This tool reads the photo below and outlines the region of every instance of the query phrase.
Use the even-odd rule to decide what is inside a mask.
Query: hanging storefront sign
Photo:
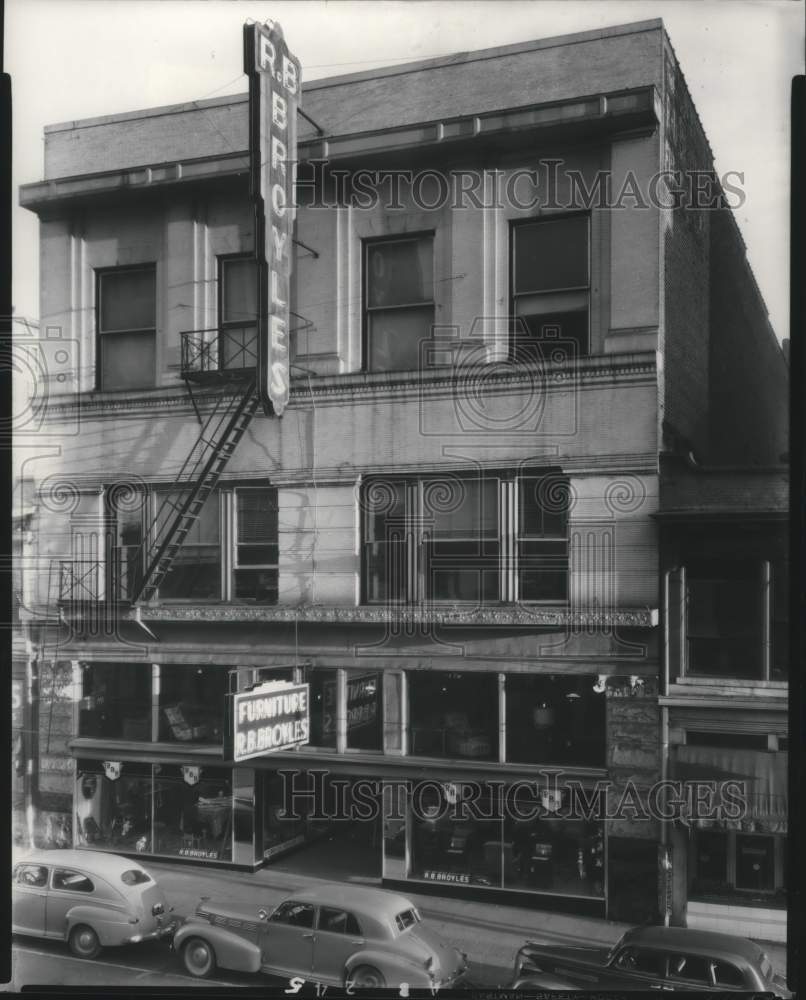
[[[193,766],[183,765],[181,768],[183,779],[188,785],[192,786],[198,784],[200,776],[200,768],[197,766]]]
[[[103,761],[103,767],[107,778],[112,781],[117,780],[120,776],[122,766],[120,762],[110,761]]]
[[[228,695],[230,703],[228,737],[225,755],[236,762],[287,749],[293,746],[308,743],[310,727],[309,712],[309,685],[286,682],[268,682],[246,691]]]
[[[297,153],[297,111],[301,95],[301,69],[299,61],[289,53],[280,25],[275,22],[244,25],[244,69],[249,78],[250,161],[251,194],[255,204],[256,232],[256,252],[259,269],[258,391],[266,412],[281,416],[289,399],[289,315],[292,230],[295,212],[294,182]]]

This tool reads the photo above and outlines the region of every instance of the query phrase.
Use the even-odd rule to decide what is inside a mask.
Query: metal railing
[[[180,332],[181,342],[181,373],[183,377],[202,374],[214,374],[224,372],[236,372],[255,369],[257,362],[257,326],[246,324],[238,327],[223,327],[184,331]]]
[[[109,560],[60,560],[59,587],[59,602],[68,604],[95,603],[109,601],[130,601],[140,581],[141,573],[140,546],[121,546],[113,550]]]

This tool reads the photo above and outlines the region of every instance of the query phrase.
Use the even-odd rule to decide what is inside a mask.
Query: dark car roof
[[[621,943],[637,944],[662,948],[668,950],[678,949],[694,954],[701,954],[716,958],[739,958],[754,964],[758,962],[764,952],[757,944],[745,938],[721,933],[691,929],[660,926],[637,927],[625,933]]]

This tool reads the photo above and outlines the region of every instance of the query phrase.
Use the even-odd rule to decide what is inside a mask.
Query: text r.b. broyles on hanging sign
[[[279,23],[247,24],[244,28],[244,68],[249,78],[250,186],[256,209],[256,252],[260,275],[259,285],[258,390],[264,407],[281,416],[289,399],[289,311],[292,233],[295,211],[294,187],[297,153],[297,114],[301,93],[301,66],[288,50]]]

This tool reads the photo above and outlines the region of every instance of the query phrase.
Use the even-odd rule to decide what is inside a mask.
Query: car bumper
[[[149,932],[136,934],[133,935],[127,939],[126,943],[137,943],[149,941],[160,940],[166,938],[172,939],[175,932],[178,928],[180,923],[178,918],[171,918],[162,925]]]

